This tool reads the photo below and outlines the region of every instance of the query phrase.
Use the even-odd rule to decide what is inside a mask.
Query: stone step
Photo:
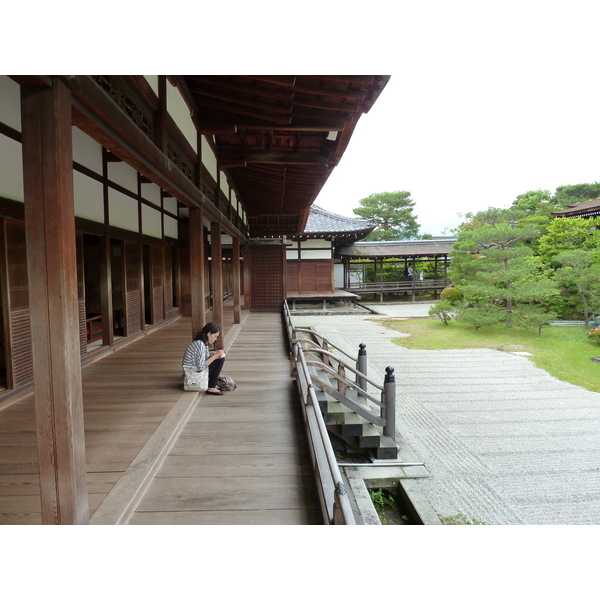
[[[398,447],[388,436],[384,436],[381,430],[343,404],[330,398],[322,389],[315,388],[317,399],[326,424],[330,432],[355,447],[372,450],[374,456],[378,459],[396,459],[398,455]],[[311,370],[332,385],[336,385],[335,380],[326,373],[310,367]],[[357,400],[355,390],[348,389],[348,397]]]
[[[369,423],[364,426],[362,434],[359,436],[357,436],[358,440],[358,444],[360,448],[375,448],[379,447],[381,439],[381,432],[377,428],[377,427]]]
[[[382,435],[380,441],[379,445],[374,451],[375,458],[381,460],[394,460],[398,458],[398,445],[388,436]]]
[[[330,400],[319,402],[320,408],[326,425],[344,425],[347,419],[352,417],[352,415],[357,415],[352,410],[339,402]]]
[[[360,436],[363,434],[365,426],[370,423],[364,418],[352,411],[351,412],[344,414],[344,419],[343,423],[340,423],[342,436]]]

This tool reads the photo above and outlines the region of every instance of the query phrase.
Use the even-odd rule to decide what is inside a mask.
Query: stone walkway
[[[410,350],[392,343],[400,335],[377,323],[378,315],[293,317],[295,326],[313,326],[335,344],[354,354],[362,341],[367,345],[369,377],[382,379],[387,365],[395,367],[397,387],[397,429],[432,476],[418,481],[425,496],[440,518],[459,514],[490,524],[600,524],[600,394],[558,380],[534,365],[527,357],[493,350]],[[381,315],[400,317],[426,316],[430,304],[374,304],[370,306]]]

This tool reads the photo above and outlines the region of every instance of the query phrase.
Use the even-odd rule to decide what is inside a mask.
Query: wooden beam
[[[44,524],[86,524],[89,520],[79,338],[75,220],[74,212],[71,107],[71,96],[67,88],[55,78],[52,88],[21,87],[21,98],[25,211],[31,325],[33,349],[34,391],[36,412],[42,520]]]
[[[204,262],[204,247],[203,208],[189,208],[189,232],[191,305],[192,337],[196,335],[204,326],[206,318],[205,297]]]
[[[232,252],[233,282],[233,301],[234,305],[233,314],[235,324],[241,323],[241,284],[240,253],[240,243],[237,238],[233,238]]]
[[[189,86],[191,92],[210,95],[211,90],[226,90],[236,92],[234,93],[249,94],[255,96],[267,98],[272,101],[283,102],[289,101],[292,97],[291,91],[285,89],[281,90],[273,87],[263,87],[259,85],[249,85],[226,79],[221,76],[209,77],[202,76],[197,79],[195,76],[186,76]]]
[[[219,326],[223,326],[223,279],[222,256],[221,228],[219,223],[213,222],[211,225],[211,263],[212,279],[213,319]]]
[[[32,86],[46,88],[52,87],[52,79],[50,76],[40,75],[12,75],[8,76],[17,83],[22,86]]]
[[[252,151],[233,148],[220,148],[218,156],[219,166],[223,168],[231,168],[252,163],[290,164],[311,165],[326,165],[328,160],[327,156],[323,156],[319,151],[301,151],[297,155],[293,150],[290,152],[284,152]]]
[[[177,169],[171,162],[134,124],[124,113],[89,76],[75,76],[61,79],[73,94],[73,118],[76,125],[106,148],[127,162],[131,166],[189,207],[203,205],[206,214],[211,220],[220,222],[223,230],[233,237],[245,240],[246,236],[230,223],[226,219],[219,210],[206,200],[200,190]]]

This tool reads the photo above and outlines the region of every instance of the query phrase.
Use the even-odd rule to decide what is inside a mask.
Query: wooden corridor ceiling
[[[360,116],[370,109],[389,80],[389,76],[354,75],[210,76],[187,75],[183,78],[199,110],[195,118],[202,133],[213,140],[216,147],[219,168],[227,169],[245,204],[252,237],[274,237],[295,235],[303,232],[311,205],[344,152]]]

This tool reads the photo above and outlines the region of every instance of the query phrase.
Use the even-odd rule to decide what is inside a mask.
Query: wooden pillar
[[[448,284],[447,280],[448,274],[448,255],[444,256],[444,286],[445,288]]]
[[[202,207],[195,208],[191,207],[189,210],[189,233],[190,255],[190,277],[192,338],[203,328],[206,321],[204,267],[204,244],[203,211]]]
[[[89,522],[89,512],[86,469],[77,295],[77,272],[72,159],[71,96],[67,88],[55,78],[51,88],[22,87],[21,93],[23,166],[29,290],[31,315],[34,382],[42,520],[43,524],[85,524]]]
[[[112,284],[112,258],[110,237],[108,233],[100,237],[100,282],[101,304],[102,330],[102,341],[103,345],[112,347],[114,340],[114,320],[113,307]]]
[[[167,107],[167,78],[163,75],[158,75],[158,102],[157,125],[157,144],[159,148],[165,156],[168,154],[168,116],[169,118]]]
[[[212,292],[213,302],[213,322],[217,323],[219,326],[223,327],[223,280],[222,257],[221,230],[220,223],[214,221],[211,225],[211,262],[212,280],[213,288]]]
[[[241,323],[241,280],[240,257],[240,239],[233,237],[232,256],[233,280],[233,303],[234,307],[233,312],[233,322],[237,324]]]
[[[415,284],[416,278],[416,265],[415,258],[413,258],[412,263],[412,269],[413,273],[412,280],[412,302],[415,302],[415,288],[416,282]]]
[[[383,257],[380,262],[380,290],[381,288],[380,297],[380,302],[383,302],[384,296],[383,287],[384,279],[383,274],[384,268]]]

